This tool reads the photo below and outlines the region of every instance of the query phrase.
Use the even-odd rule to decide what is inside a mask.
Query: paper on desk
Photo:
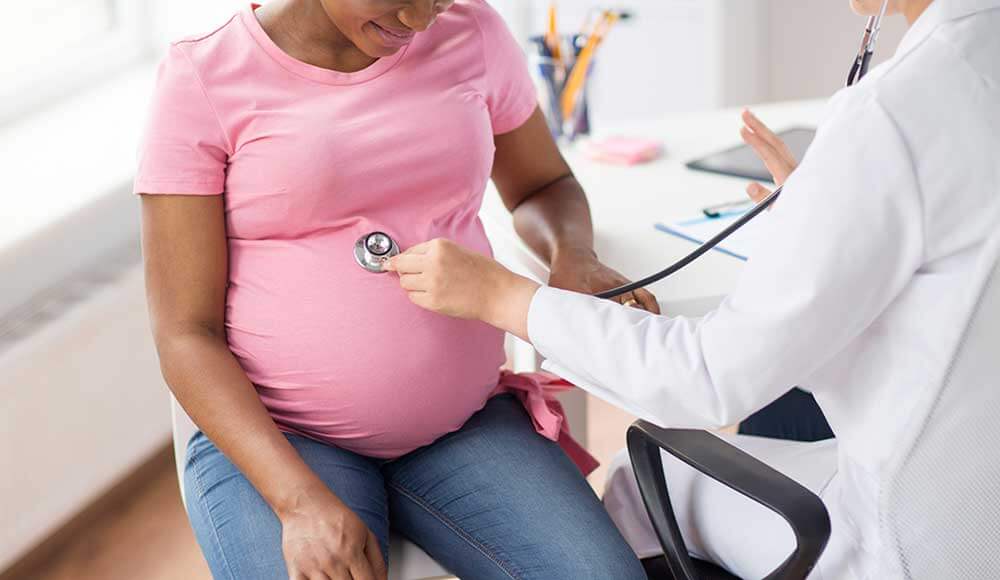
[[[657,223],[654,227],[663,232],[684,239],[695,245],[699,245],[710,239],[737,220],[744,212],[732,212],[713,219],[703,215],[666,223]],[[757,240],[764,236],[768,227],[768,221],[767,210],[759,215],[712,249],[741,260],[746,261]]]

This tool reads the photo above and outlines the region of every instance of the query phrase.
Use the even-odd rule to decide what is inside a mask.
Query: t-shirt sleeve
[[[133,189],[134,193],[207,195],[222,194],[225,187],[225,174],[229,148],[221,124],[190,59],[179,46],[173,44],[160,65],[146,127],[138,148],[138,167]]]
[[[480,0],[474,3],[474,13],[482,34],[483,50],[485,61],[485,90],[494,134],[503,134],[518,128],[526,122],[537,106],[537,93],[530,75],[524,53],[500,15],[484,1]]]

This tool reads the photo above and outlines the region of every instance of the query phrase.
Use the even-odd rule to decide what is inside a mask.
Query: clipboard
[[[746,213],[746,210],[725,213],[717,217],[700,216],[666,223],[659,222],[653,225],[657,230],[684,240],[694,245],[700,245],[713,237]],[[712,249],[716,251],[742,261],[747,261],[759,239],[767,235],[769,223],[767,212],[763,212]]]

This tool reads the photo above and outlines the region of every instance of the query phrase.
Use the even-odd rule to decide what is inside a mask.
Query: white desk
[[[703,207],[744,197],[747,180],[690,170],[684,167],[685,163],[698,157],[739,143],[740,109],[671,115],[645,124],[619,127],[601,133],[659,139],[664,142],[664,155],[658,161],[630,167],[598,163],[588,159],[576,146],[564,148],[563,153],[587,193],[594,222],[596,251],[604,263],[618,270],[631,279],[636,279],[660,270],[693,249],[694,245],[656,230],[653,222],[697,214]],[[710,252],[682,271],[652,286],[666,313],[700,315],[734,287],[743,262],[716,252]],[[825,101],[802,101],[764,105],[753,109],[763,121],[776,130],[794,126],[816,126]],[[483,210],[484,218],[506,224],[512,223],[495,190],[487,193]]]

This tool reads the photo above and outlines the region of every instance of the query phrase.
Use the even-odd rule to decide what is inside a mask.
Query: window
[[[152,38],[147,0],[0,0],[0,12],[4,24],[0,42],[0,114],[0,124],[37,109],[94,83],[152,54]]]

